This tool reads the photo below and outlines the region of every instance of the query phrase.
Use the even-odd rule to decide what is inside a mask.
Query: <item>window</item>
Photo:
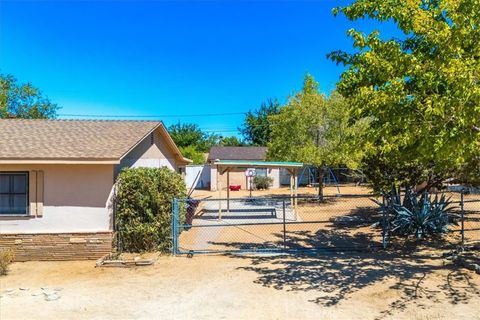
[[[24,215],[28,214],[28,173],[6,172],[0,172],[0,214],[8,215],[9,214]]]
[[[256,176],[267,177],[267,169],[265,168],[256,168],[255,170]]]

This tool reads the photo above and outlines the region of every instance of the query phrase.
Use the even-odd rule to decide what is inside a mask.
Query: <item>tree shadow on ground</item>
[[[382,214],[378,208],[364,206],[366,207],[359,207],[351,209],[349,213],[338,216],[331,219],[331,227],[336,228],[343,228],[354,229],[364,227],[372,227],[376,229],[381,229]]]
[[[378,284],[394,291],[395,295],[389,301],[385,300],[385,308],[379,311],[376,320],[402,312],[409,307],[426,310],[432,303],[466,304],[474,297],[480,296],[480,289],[471,279],[476,276],[470,272],[445,263],[440,251],[430,252],[409,249],[401,251],[356,252],[336,251],[338,252],[318,251],[314,254],[308,253],[288,255],[259,256],[231,255],[233,259],[245,259],[249,261],[249,265],[238,269],[255,272],[258,276],[254,283],[279,290],[309,292],[319,296],[309,301],[324,306],[334,306],[362,289]],[[362,235],[352,235],[321,231],[316,236],[306,240],[302,232],[288,234],[294,243],[303,243],[310,248],[318,241],[323,243],[329,239],[338,242],[340,236],[343,242],[357,243],[363,242]],[[235,247],[235,243],[229,243],[231,249]]]

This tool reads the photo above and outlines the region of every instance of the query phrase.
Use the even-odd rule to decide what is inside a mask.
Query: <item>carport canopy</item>
[[[230,185],[229,173],[231,169],[252,168],[269,168],[267,169],[280,168],[287,169],[290,173],[290,195],[295,197],[295,208],[296,206],[296,197],[298,194],[298,172],[303,167],[303,163],[297,162],[268,161],[234,160],[216,160],[212,163],[217,167],[216,181],[220,200],[222,197],[222,188],[219,177],[225,173],[227,174],[227,213],[230,209]],[[219,204],[219,219],[221,219],[222,208]]]

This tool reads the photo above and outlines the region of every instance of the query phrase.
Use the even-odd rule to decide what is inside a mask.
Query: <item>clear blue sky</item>
[[[381,26],[370,21],[348,22],[343,16],[333,17],[331,8],[350,2],[338,0],[304,1],[53,1],[15,1],[1,0],[0,5],[0,71],[14,75],[22,82],[31,82],[62,107],[60,114],[182,115],[191,114],[244,112],[257,107],[268,98],[275,97],[284,102],[291,93],[300,88],[304,74],[309,71],[320,83],[321,89],[327,93],[333,89],[342,69],[326,58],[328,52],[339,49],[351,50],[351,40],[345,36],[348,28],[355,27],[367,32],[380,28],[392,33],[392,26]],[[234,134],[243,119],[242,114],[205,117],[162,117],[167,126],[178,121],[198,123],[203,129],[227,135]]]

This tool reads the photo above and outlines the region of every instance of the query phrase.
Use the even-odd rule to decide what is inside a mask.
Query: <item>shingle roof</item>
[[[208,157],[208,161],[221,160],[265,160],[267,148],[265,147],[229,147],[215,146],[210,149],[210,152]]]
[[[163,125],[158,121],[113,121],[91,120],[34,120],[12,119],[0,119],[0,160],[118,160],[139,142],[155,129]]]

